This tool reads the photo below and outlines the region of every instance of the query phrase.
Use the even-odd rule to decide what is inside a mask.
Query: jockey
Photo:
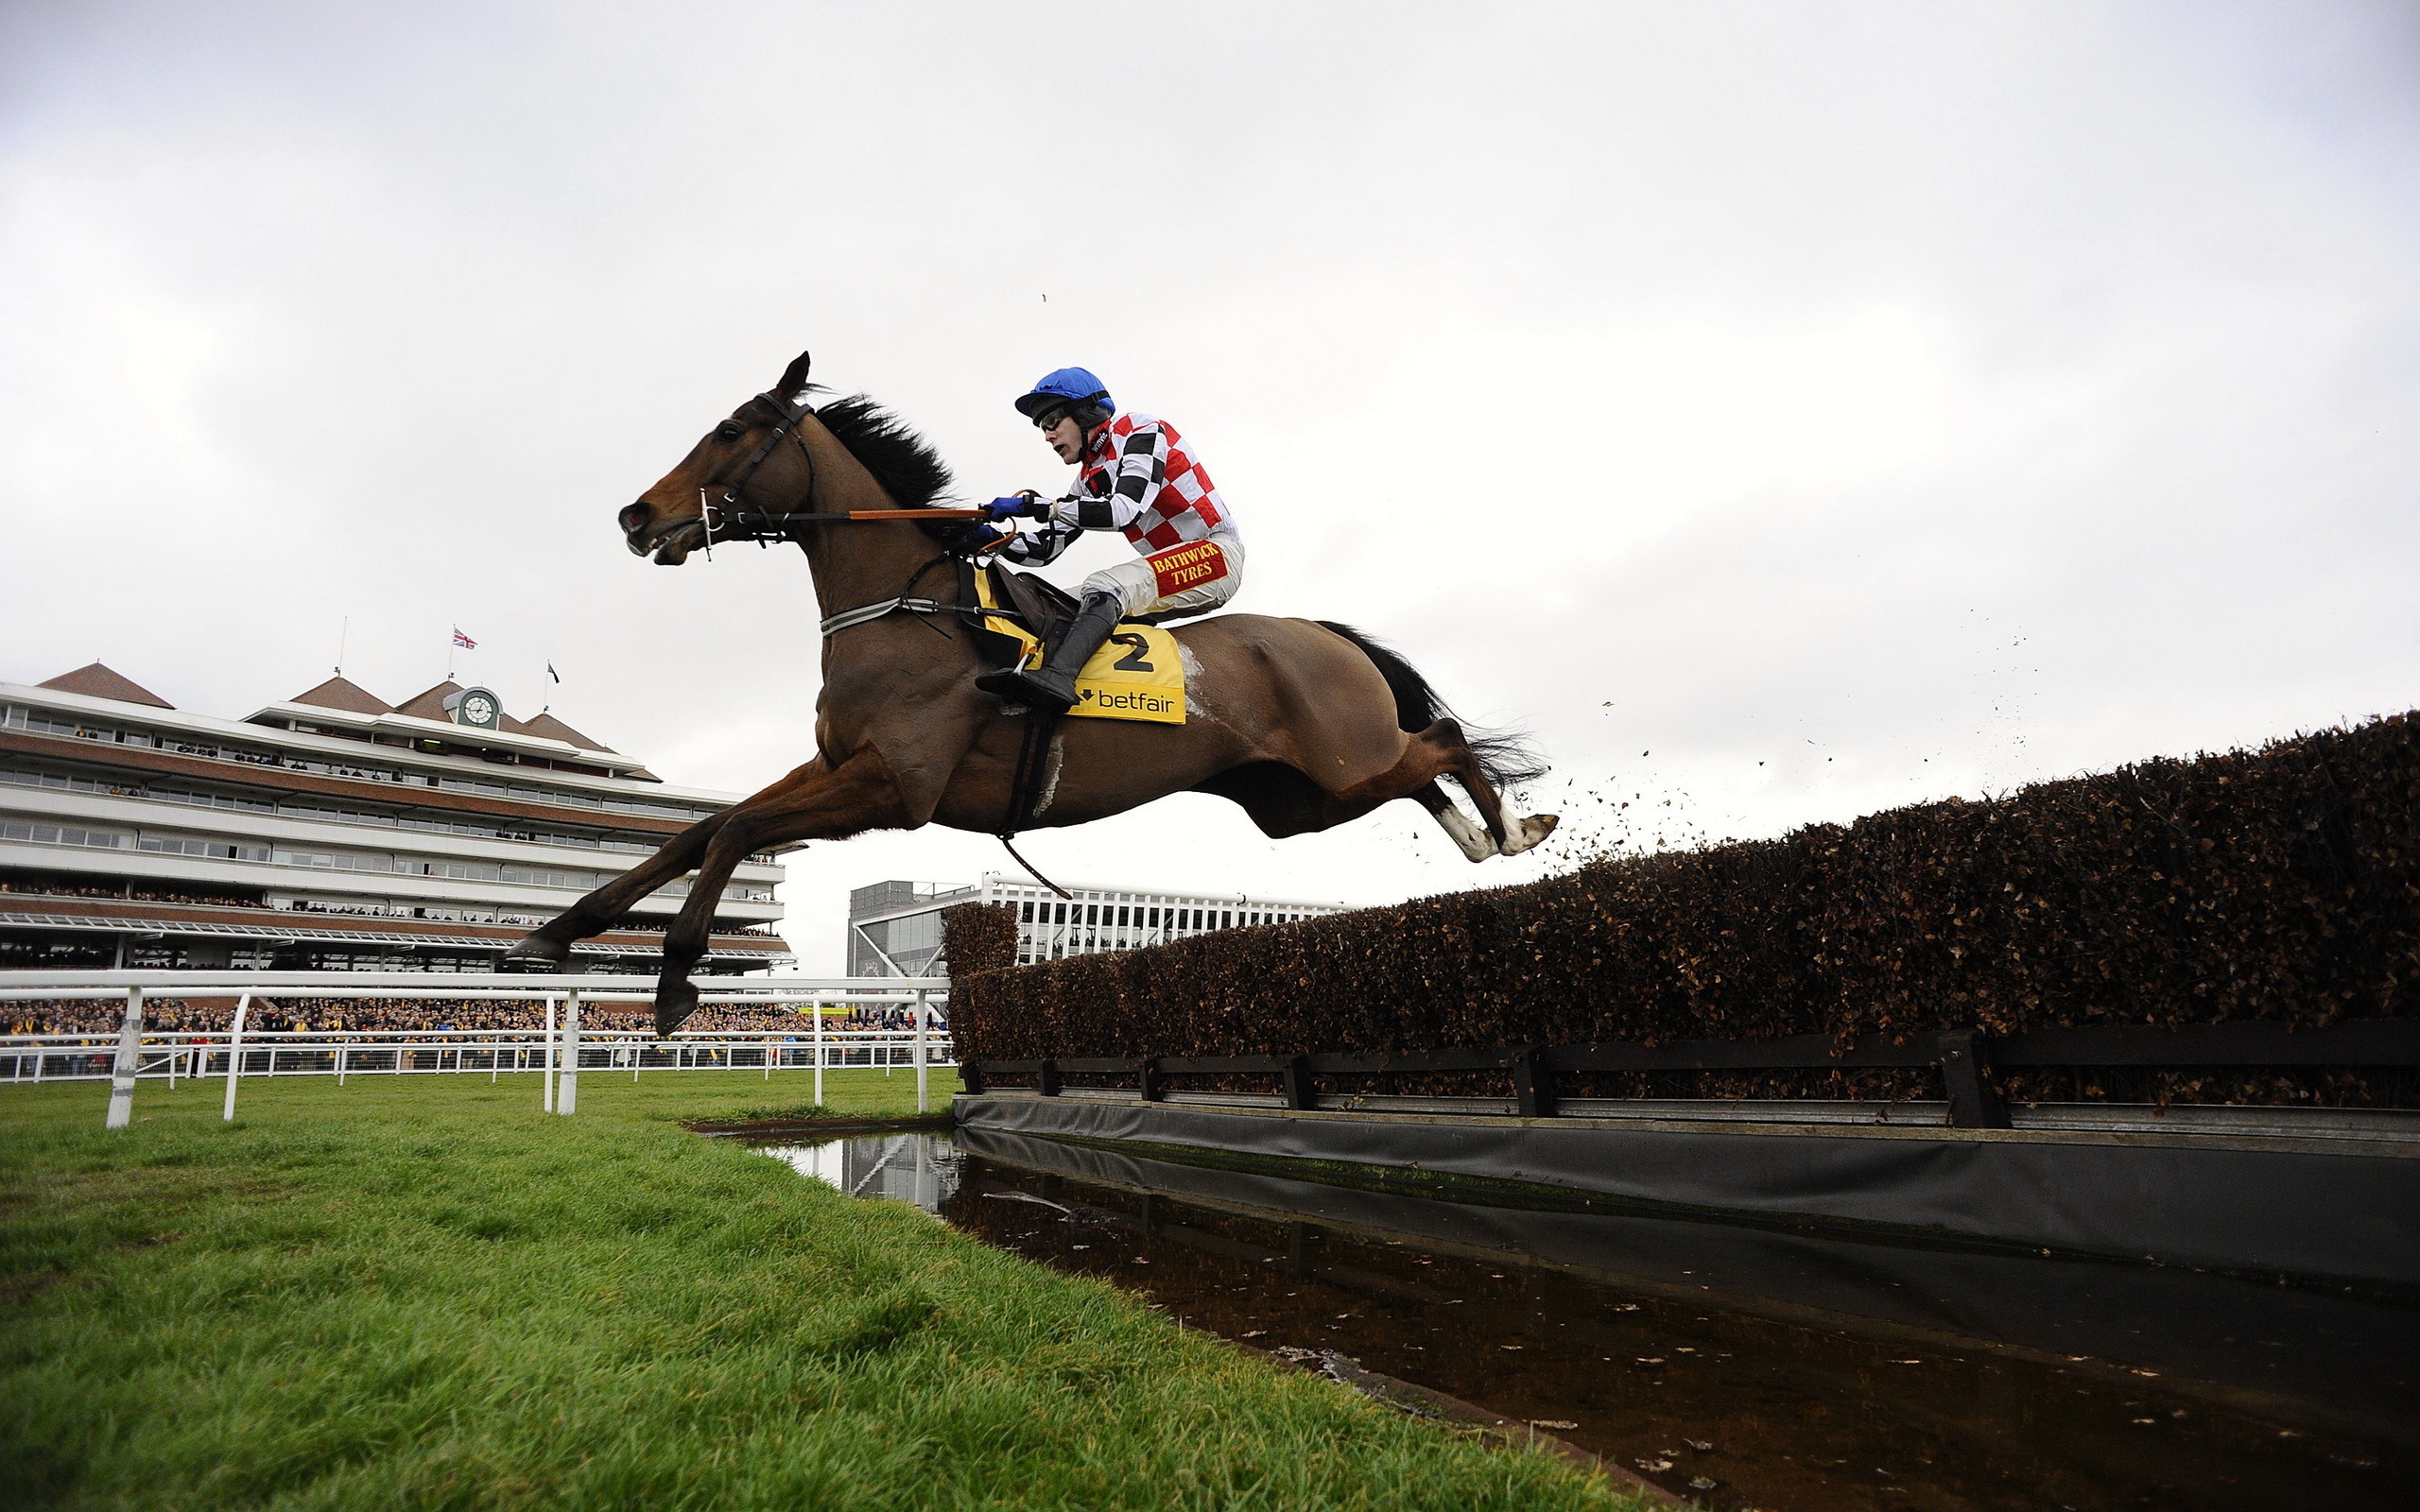
[[[1014,403],[1017,409],[1034,422],[1062,461],[1078,466],[1077,488],[1058,501],[1044,500],[1031,490],[994,499],[985,507],[992,522],[1024,515],[1045,522],[1038,531],[1019,535],[1000,550],[1011,561],[1049,563],[1086,529],[1120,529],[1144,556],[1095,573],[1081,583],[1081,607],[1046,665],[1031,671],[999,669],[977,678],[977,686],[1009,701],[1062,713],[1078,701],[1074,678],[1124,617],[1149,616],[1152,621],[1210,611],[1226,604],[1239,589],[1244,555],[1231,510],[1180,434],[1165,421],[1135,413],[1120,414],[1103,384],[1084,368],[1051,371]]]

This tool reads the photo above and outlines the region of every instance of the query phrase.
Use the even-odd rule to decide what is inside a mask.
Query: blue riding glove
[[[987,519],[994,522],[1025,515],[1042,519],[1045,507],[1037,498],[1022,494],[996,497],[984,506]]]

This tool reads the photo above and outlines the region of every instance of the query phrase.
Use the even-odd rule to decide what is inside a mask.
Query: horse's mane
[[[859,392],[818,406],[815,416],[870,473],[901,508],[931,507],[955,482],[951,471],[929,443],[866,395]]]

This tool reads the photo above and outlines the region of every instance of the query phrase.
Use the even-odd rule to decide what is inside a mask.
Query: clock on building
[[[456,701],[453,711],[455,721],[460,725],[490,730],[500,730],[501,714],[500,700],[493,693],[483,688],[472,688],[463,692]]]

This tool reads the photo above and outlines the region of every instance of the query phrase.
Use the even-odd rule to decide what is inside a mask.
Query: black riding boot
[[[1098,592],[1087,594],[1059,645],[1044,666],[1028,672],[1009,668],[989,672],[977,678],[977,686],[1011,703],[1062,713],[1078,701],[1074,678],[1116,627],[1122,611],[1121,600],[1115,594]]]

